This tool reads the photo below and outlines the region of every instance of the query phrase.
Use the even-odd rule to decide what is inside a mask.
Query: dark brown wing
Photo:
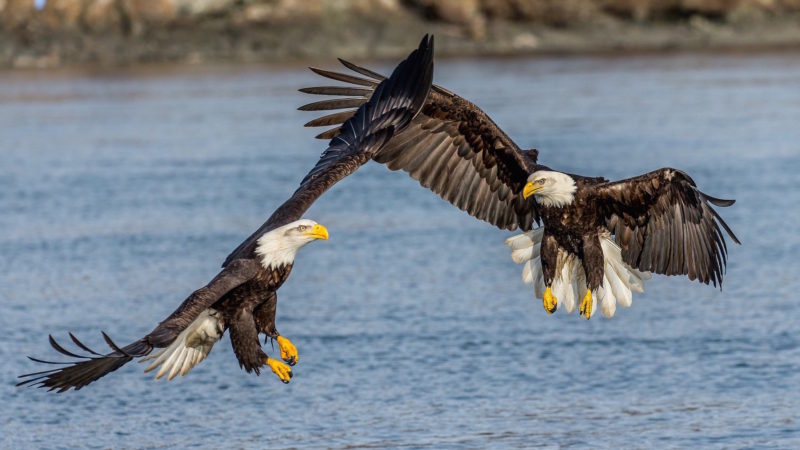
[[[729,227],[711,206],[727,207],[733,204],[735,200],[721,200],[702,193],[688,175],[676,169],[665,168],[633,178],[602,184],[596,187],[599,207],[606,221],[608,229],[612,232],[626,262],[638,270],[668,275],[688,275],[690,279],[721,286],[727,257],[727,247],[720,225],[735,243],[740,243]]]
[[[188,326],[194,321],[201,312],[209,308],[226,294],[235,288],[254,278],[262,269],[260,262],[254,259],[246,259],[242,258],[231,262],[222,269],[220,273],[205,286],[192,293],[173,313],[145,337],[154,347],[163,347],[168,345]]]
[[[55,350],[64,355],[81,361],[55,362],[28,357],[35,362],[64,366],[56,369],[21,375],[22,381],[16,386],[33,385],[63,392],[72,388],[77,390],[116,370],[135,358],[149,354],[154,347],[163,347],[167,345],[196,318],[199,313],[212,305],[229,291],[252,278],[258,271],[258,262],[254,260],[237,260],[227,266],[207,285],[191,294],[167,319],[162,322],[147,336],[124,347],[119,348],[104,332],[103,335],[112,352],[105,354],[98,353],[86,346],[70,333],[70,338],[85,354],[75,353],[64,348],[50,335],[50,344]]]
[[[503,229],[513,230],[517,228],[528,230],[539,220],[535,202],[523,199],[521,193],[530,173],[536,170],[537,150],[523,151],[477,106],[439,86],[433,86],[425,106],[407,129],[394,137],[372,158],[392,170],[402,170],[444,199],[473,216]],[[305,111],[334,110],[356,106],[369,100],[373,88],[382,78],[379,74],[340,59],[343,65],[363,77],[311,68],[314,72],[328,78],[356,86],[326,86],[300,89],[304,93],[347,97],[316,102],[299,107]],[[338,125],[353,114],[353,110],[344,110],[310,121],[305,126]],[[316,136],[323,139],[336,136],[341,128],[334,128]]]
[[[146,341],[140,340],[122,348],[118,347],[104,332],[104,338],[113,351],[105,355],[96,352],[85,345],[69,332],[70,339],[87,355],[77,354],[64,348],[49,335],[49,342],[54,349],[63,355],[82,360],[78,362],[55,362],[29,357],[32,361],[47,364],[64,366],[59,368],[32,373],[19,376],[21,380],[16,386],[23,386],[28,385],[42,387],[63,392],[73,388],[77,390],[103,376],[116,370],[134,358],[148,354],[153,349]]]
[[[359,106],[356,112],[340,127],[342,131],[333,138],[317,163],[306,176],[295,193],[274,212],[264,224],[229,255],[223,266],[238,258],[252,258],[258,238],[272,229],[298,219],[326,190],[370,160],[387,142],[394,134],[406,128],[418,113],[430,91],[433,74],[433,38],[426,35],[418,48],[397,66],[389,78],[378,83],[370,99]]]

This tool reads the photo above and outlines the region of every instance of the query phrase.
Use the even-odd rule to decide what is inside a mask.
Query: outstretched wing
[[[378,83],[371,98],[360,105],[341,127],[342,131],[333,138],[317,163],[306,176],[295,193],[274,212],[264,224],[228,256],[223,266],[238,258],[252,258],[258,238],[272,229],[298,219],[326,190],[370,160],[393,135],[407,127],[420,110],[430,90],[433,74],[433,38],[426,35],[416,50],[397,66],[389,78]]]
[[[628,179],[596,186],[600,210],[605,218],[608,229],[614,234],[616,243],[621,247],[623,258],[629,265],[642,271],[668,275],[688,275],[690,279],[721,286],[727,258],[727,247],[720,225],[734,242],[740,243],[732,231],[711,205],[726,207],[733,204],[735,200],[723,200],[706,195],[697,188],[693,180],[685,173],[675,169],[666,168]]]
[[[73,334],[69,333],[71,339],[85,354],[77,354],[66,349],[51,336],[49,336],[49,342],[54,349],[63,355],[82,360],[78,362],[60,362],[37,359],[29,356],[28,358],[35,362],[63,366],[55,369],[20,375],[21,381],[15,386],[33,385],[63,392],[72,388],[78,390],[103,376],[116,370],[134,358],[145,355],[151,351],[152,347],[143,339],[121,348],[116,345],[104,332],[102,334],[106,342],[111,348],[112,352],[104,355],[94,351],[77,339]]]
[[[99,353],[89,348],[70,333],[73,343],[82,350],[85,354],[76,353],[65,348],[50,335],[50,345],[62,355],[77,359],[80,361],[59,362],[49,361],[28,357],[35,362],[62,366],[55,369],[21,375],[19,385],[36,385],[63,392],[71,388],[77,390],[116,370],[135,358],[148,355],[156,347],[165,347],[174,341],[177,336],[192,323],[199,314],[214,303],[232,289],[253,278],[258,271],[258,261],[251,260],[237,260],[228,265],[210,282],[190,295],[167,319],[162,322],[147,336],[124,347],[119,347],[103,332],[103,337],[112,351],[106,354]]]
[[[477,218],[503,229],[513,230],[517,228],[529,230],[539,219],[535,201],[525,201],[521,193],[530,173],[535,171],[538,152],[534,150],[523,151],[477,106],[439,86],[434,86],[422,110],[404,132],[396,134],[373,158],[393,170],[402,170],[447,201]],[[335,110],[358,107],[372,96],[376,86],[383,77],[377,73],[340,59],[344,66],[364,77],[312,68],[311,70],[324,77],[350,84],[346,86],[325,86],[300,89],[304,93],[345,97],[311,103],[298,108],[307,111]],[[355,110],[349,109],[312,120],[305,126],[324,126],[341,124],[354,114]],[[316,136],[325,139],[338,135],[345,127],[336,127]]]

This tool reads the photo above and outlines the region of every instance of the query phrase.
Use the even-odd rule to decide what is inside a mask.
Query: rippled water
[[[800,206],[800,59],[797,54],[681,55],[438,61],[435,81],[480,104],[521,146],[540,148],[542,162],[565,171],[619,178],[666,166],[685,168],[710,195],[737,198],[738,204],[721,212],[745,245],[732,247],[724,291],[678,279],[655,277],[629,309],[618,309],[616,318],[584,320],[561,312],[549,317],[521,279],[502,241],[510,235],[471,219],[404,176],[372,163],[334,188],[307,215],[328,226],[332,240],[303,248],[291,278],[279,293],[278,328],[299,347],[300,357],[291,385],[282,385],[271,375],[256,377],[240,371],[226,338],[191,375],[173,382],[155,382],[134,362],[81,392],[58,395],[13,387],[18,374],[40,369],[24,355],[49,356],[47,333],[63,338],[69,330],[102,348],[101,328],[123,343],[145,334],[191,292],[214,276],[223,258],[290,194],[324,147],[301,124],[313,117],[294,108],[310,99],[295,89],[321,81],[302,68],[240,67],[232,69],[188,68],[152,72],[0,73],[0,358],[1,448],[333,448],[388,447],[799,448],[800,440],[800,311],[798,269]]]

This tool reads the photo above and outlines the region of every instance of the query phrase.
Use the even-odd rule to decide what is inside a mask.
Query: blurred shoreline
[[[437,35],[437,56],[485,56],[628,52],[678,50],[752,50],[784,48],[800,49],[800,1],[794,0],[367,0],[50,0],[36,4],[31,0],[0,0],[0,69],[96,66],[116,67],[143,64],[176,63],[186,64],[219,63],[297,62],[333,58],[395,58],[405,55],[426,32]]]

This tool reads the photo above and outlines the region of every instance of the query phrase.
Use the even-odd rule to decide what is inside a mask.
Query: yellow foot
[[[292,372],[290,367],[283,363],[277,360],[270,358],[266,359],[266,363],[270,368],[278,377],[284,384],[289,383],[292,376]]]
[[[550,287],[547,287],[544,293],[543,298],[543,305],[548,314],[551,314],[556,311],[557,307],[557,299],[552,293]]]
[[[290,366],[294,366],[298,361],[298,353],[296,348],[294,344],[288,339],[282,336],[278,336],[276,340],[277,340],[281,353],[281,358],[289,364]]]
[[[588,321],[593,313],[592,309],[593,303],[591,291],[587,289],[586,295],[584,297],[581,303],[579,311],[581,316],[582,314]]]

